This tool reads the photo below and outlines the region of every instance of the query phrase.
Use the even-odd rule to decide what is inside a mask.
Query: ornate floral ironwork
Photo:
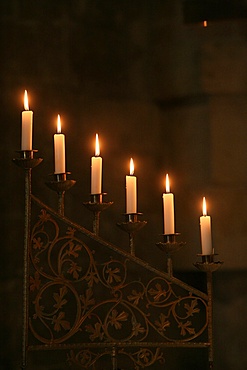
[[[42,204],[36,199],[40,212],[38,218],[33,219],[30,247],[30,273],[29,326],[32,336],[29,340],[32,347],[43,345],[56,348],[60,344],[69,349],[76,345],[78,349],[78,354],[72,348],[68,354],[68,362],[79,364],[83,368],[89,368],[102,357],[110,353],[113,346],[117,347],[118,355],[125,355],[134,363],[135,369],[147,367],[163,358],[160,348],[171,345],[182,346],[188,342],[205,344],[206,332],[208,322],[207,295],[172,277],[151,267],[136,257],[116,247],[63,217]]]
[[[130,349],[120,348],[117,353],[120,363],[122,358],[125,359],[125,364],[127,360],[133,365],[135,370],[143,369],[152,365],[157,362],[164,365],[164,359],[163,354],[159,348],[154,349],[150,348],[141,348],[137,350]],[[84,349],[76,353],[72,349],[67,355],[67,360],[70,365],[77,365],[84,369],[88,369],[101,359],[106,356],[110,357],[112,355],[112,351],[109,350],[94,352],[88,349]]]

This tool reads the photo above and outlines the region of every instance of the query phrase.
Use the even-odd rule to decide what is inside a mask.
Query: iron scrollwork
[[[133,364],[135,370],[143,369],[152,365],[156,362],[159,362],[160,364],[164,364],[164,359],[162,351],[158,348],[154,349],[150,348],[141,348],[137,350],[122,348],[120,348],[117,353],[118,357],[123,357],[130,361],[131,364]],[[111,350],[105,350],[101,353],[100,351],[96,352],[88,349],[84,349],[76,353],[72,349],[67,355],[67,360],[70,366],[77,365],[84,369],[88,369],[92,367],[98,361],[104,356],[108,356],[108,358],[111,356],[112,352]]]
[[[34,220],[31,234],[30,253],[30,278],[29,327],[32,334],[29,346],[42,345],[53,347],[63,344],[69,351],[67,355],[69,363],[79,365],[83,368],[91,368],[102,357],[110,354],[112,346],[117,346],[118,356],[125,356],[133,362],[135,369],[150,367],[155,361],[164,361],[161,349],[169,343],[181,347],[187,342],[200,341],[206,330],[208,324],[207,303],[207,296],[162,272],[152,269],[139,263],[139,259],[127,253],[120,253],[98,237],[83,234],[82,229],[71,223],[67,223],[65,218],[50,212],[42,207],[38,219]],[[73,349],[73,345],[79,346],[78,353]],[[158,345],[154,349],[154,343]]]

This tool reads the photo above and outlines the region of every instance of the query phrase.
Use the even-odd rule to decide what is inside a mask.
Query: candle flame
[[[100,151],[99,140],[98,135],[96,132],[96,136],[95,149],[95,156],[99,156],[100,155]]]
[[[203,197],[203,207],[202,208],[203,212],[203,216],[207,216],[207,210],[206,203],[206,199],[207,198]]]
[[[61,133],[61,123],[60,116],[58,113],[57,120],[57,133]]]
[[[206,28],[208,24],[207,25],[207,20],[204,20],[203,23],[203,27]]]
[[[134,162],[132,158],[130,160],[130,175],[134,175]]]
[[[170,185],[169,178],[168,174],[166,174],[166,193],[170,193]]]
[[[27,90],[25,90],[24,95],[24,108],[25,110],[29,110],[28,97]]]

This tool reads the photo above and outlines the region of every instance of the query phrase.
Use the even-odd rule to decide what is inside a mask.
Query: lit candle
[[[133,214],[137,213],[137,179],[135,175],[134,177],[134,163],[132,157],[130,160],[130,175],[127,175],[126,178],[126,213],[129,214]]]
[[[33,123],[33,112],[29,110],[28,97],[27,90],[25,90],[24,95],[24,111],[22,111],[22,129],[21,146],[21,150],[32,150],[32,135],[33,127],[32,129]]]
[[[163,202],[164,222],[164,234],[168,235],[170,234],[174,234],[175,232],[174,210],[174,197],[173,193],[170,193],[170,188],[169,177],[167,173],[166,178],[166,193],[163,193]]]
[[[57,132],[54,136],[54,153],[55,169],[54,173],[57,174],[61,174],[66,173],[65,166],[65,135],[61,133],[61,124],[60,115],[58,115],[57,120]]]
[[[203,216],[200,217],[200,222],[201,240],[202,254],[205,255],[211,255],[212,253],[212,245],[211,226],[211,217],[207,215],[206,200],[204,196],[203,198],[203,206],[202,208],[203,212]]]
[[[100,150],[98,134],[96,134],[95,150],[95,154],[96,155],[91,158],[91,194],[101,194],[102,192],[102,157],[100,157]]]

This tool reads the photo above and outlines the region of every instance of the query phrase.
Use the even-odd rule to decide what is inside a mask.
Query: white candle
[[[163,203],[164,223],[164,234],[169,235],[169,234],[173,234],[175,233],[175,229],[174,210],[174,197],[173,193],[170,193],[170,188],[169,177],[167,173],[166,178],[166,193],[163,194]]]
[[[61,124],[60,115],[58,115],[57,120],[57,132],[54,136],[54,153],[55,169],[54,173],[57,174],[61,174],[66,173],[65,164],[65,135],[61,133]]]
[[[207,216],[206,201],[205,197],[203,197],[203,216],[200,217],[200,224],[201,238],[201,242],[202,254],[205,255],[211,255],[212,253],[212,245],[211,226],[211,217],[209,216]]]
[[[127,175],[126,178],[126,213],[129,214],[133,214],[137,213],[137,179],[135,175],[134,177],[134,163],[132,157],[130,160],[130,175]]]
[[[99,143],[98,134],[96,134],[95,153],[95,157],[94,155],[91,159],[91,193],[92,195],[97,194],[101,194],[102,192],[102,157],[100,157],[100,150]]]
[[[32,145],[33,117],[33,112],[29,110],[28,97],[27,90],[25,90],[24,95],[24,111],[22,111],[22,127],[21,146],[21,150],[32,150]]]

